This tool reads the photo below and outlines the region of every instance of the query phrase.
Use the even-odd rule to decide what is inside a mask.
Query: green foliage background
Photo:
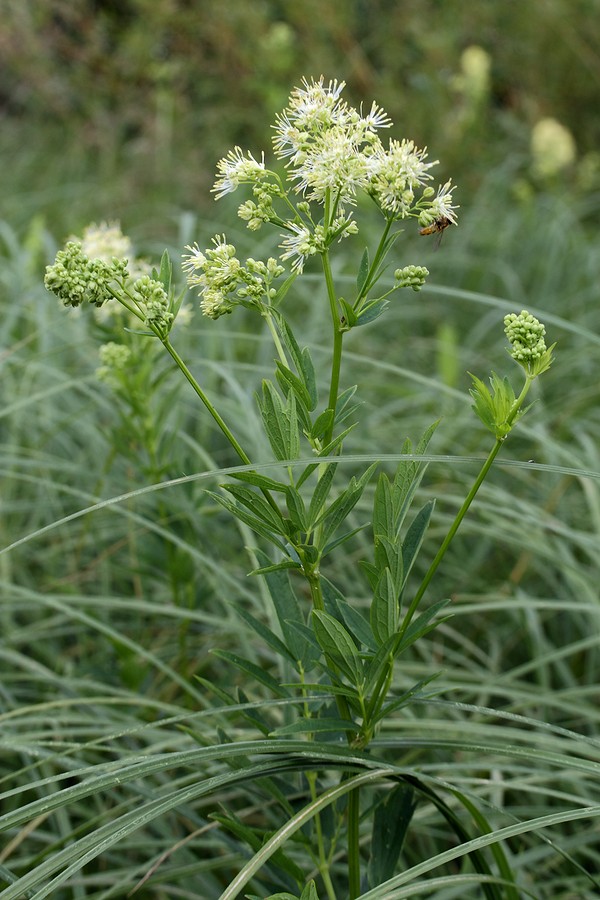
[[[142,252],[156,259],[167,242],[176,261],[184,244],[226,230],[243,254],[267,255],[278,238],[260,232],[258,249],[236,220],[234,203],[215,204],[210,193],[216,161],[236,143],[255,152],[269,151],[269,125],[303,75],[347,80],[350,101],[380,102],[395,121],[394,136],[415,138],[459,185],[460,227],[445,234],[440,250],[408,231],[398,263],[424,262],[433,274],[418,300],[393,306],[384,322],[349,335],[343,378],[359,385],[363,426],[347,443],[347,475],[362,468],[352,454],[392,454],[441,415],[433,451],[448,458],[430,466],[418,499],[439,498],[420,566],[426,567],[474,474],[468,458],[486,453],[486,436],[469,409],[467,373],[512,372],[500,332],[503,313],[526,307],[543,319],[558,353],[532,410],[494,469],[435,584],[434,598],[452,597],[454,618],[417,646],[398,680],[398,690],[442,668],[439,701],[413,705],[384,727],[378,752],[459,786],[482,800],[493,828],[598,803],[598,635],[600,566],[599,244],[600,4],[597,0],[467,3],[460,0],[253,2],[0,0],[0,382],[1,546],[16,545],[0,555],[0,784],[3,816],[18,816],[26,802],[38,803],[34,827],[11,825],[0,862],[23,879],[63,851],[78,860],[79,839],[138,807],[218,771],[200,756],[205,745],[256,739],[251,718],[230,715],[194,676],[206,677],[262,705],[260,713],[271,727],[287,721],[262,688],[237,677],[211,650],[247,651],[264,670],[282,679],[269,650],[256,645],[235,613],[236,605],[269,622],[270,602],[247,572],[253,536],[236,529],[206,496],[234,459],[164,359],[149,351],[134,372],[135,408],[125,410],[95,375],[97,346],[122,334],[113,325],[59,309],[42,286],[43,269],[65,237],[94,220],[119,218]],[[123,897],[144,878],[137,897],[216,897],[247,858],[244,845],[211,819],[225,807],[275,830],[280,823],[252,782],[247,792],[235,786],[204,800],[184,800],[158,820],[126,830],[121,840],[49,893],[58,899]],[[197,312],[176,342],[255,459],[269,459],[253,397],[273,358],[269,343],[241,311],[224,322],[204,322]],[[597,819],[589,818],[521,836],[507,845],[521,886],[543,900],[597,896],[568,854],[591,872],[600,870]],[[543,179],[532,168],[531,129],[547,115],[558,119],[575,137],[577,157],[553,178]],[[316,302],[311,270],[294,296],[294,314],[318,366],[328,361],[322,337],[328,310]],[[421,806],[402,864],[407,869],[448,848],[448,835],[434,808]],[[43,803],[86,766],[107,767],[116,778],[89,797],[75,796],[50,816]],[[328,574],[361,610],[369,593],[355,573],[365,549],[359,536]],[[475,97],[465,89],[462,53],[477,44],[491,59],[490,89]],[[452,879],[469,873],[453,861],[431,871],[447,881],[427,889],[435,898],[481,897],[480,887],[453,886]],[[353,279],[363,246],[349,244],[335,277]],[[146,759],[139,779],[121,785],[118,767]],[[269,867],[254,892],[284,889]],[[370,517],[368,495],[352,524]],[[163,490],[151,485],[193,476]],[[80,511],[100,501],[107,504],[83,517]],[[164,768],[150,768],[163,752]]]

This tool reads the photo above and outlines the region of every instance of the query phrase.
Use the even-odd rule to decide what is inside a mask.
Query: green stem
[[[232,433],[227,425],[210,401],[194,377],[185,363],[170,342],[168,337],[162,337],[161,341],[196,393],[241,460],[245,464],[251,464],[251,461]]]
[[[360,292],[358,295],[354,304],[354,310],[357,314],[362,307],[367,294],[371,286],[375,274],[378,270],[384,255],[385,246],[391,227],[393,223],[393,219],[387,219],[386,223],[366,279]]]
[[[377,714],[383,703],[390,686],[394,660],[403,638],[424,595],[448,548],[471,504],[488,473],[496,457],[506,438],[507,434],[502,437],[497,438],[476,479],[468,493],[418,589],[408,609],[390,652],[390,664],[388,668],[383,670],[373,691],[368,710],[370,719]],[[505,425],[511,427],[527,394],[535,376],[527,375],[525,383],[519,396],[515,401],[506,419]]]
[[[396,646],[399,645],[421,600],[462,521],[494,461],[506,438],[507,433],[501,438],[497,438],[473,485],[458,512],[450,528],[430,566],[405,615]],[[515,401],[507,417],[505,425],[511,427],[534,379],[527,374],[525,383],[520,395]]]
[[[455,517],[450,528],[436,554],[408,609],[399,633],[398,645],[406,631],[419,604],[460,525],[474,498],[488,473],[493,462],[503,444],[503,440],[497,439],[468,494]]]
[[[358,788],[349,792],[348,815],[348,839],[347,844],[348,864],[349,900],[353,900],[360,894],[359,819],[359,792]],[[324,610],[324,600],[318,571],[313,570],[304,574],[310,586],[314,609]],[[345,697],[336,694],[336,704],[341,718],[352,721],[349,705]],[[346,737],[348,744],[352,745],[354,738],[354,733],[348,730]],[[329,895],[329,888],[326,882],[325,884]],[[330,665],[335,672],[332,662]],[[320,874],[324,875],[323,869]]]
[[[343,333],[340,328],[339,315],[328,251],[322,253],[322,261],[330,307],[333,329],[333,351],[328,406],[332,413],[331,422],[324,439],[324,446],[332,441],[339,385],[342,354]]]
[[[348,794],[348,838],[347,842],[348,864],[349,900],[355,900],[361,892],[360,887],[360,854],[359,833],[360,811],[360,797],[359,788],[355,788]]]
[[[271,311],[268,309],[263,312],[263,316],[266,320],[270,332],[278,355],[280,360],[284,366],[288,367],[289,365],[287,357],[284,348],[282,344],[275,324],[273,315]]]

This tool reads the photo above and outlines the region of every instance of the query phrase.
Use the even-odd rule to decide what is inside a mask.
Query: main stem
[[[327,445],[332,440],[339,387],[342,353],[343,333],[340,327],[339,315],[328,251],[326,249],[322,255],[322,263],[325,277],[333,327],[333,350],[331,375],[328,404],[328,408],[331,412],[331,421],[324,439],[324,444]]]

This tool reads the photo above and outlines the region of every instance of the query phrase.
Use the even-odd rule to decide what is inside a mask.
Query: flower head
[[[379,142],[375,144],[367,162],[368,172],[368,190],[382,210],[393,213],[397,218],[403,218],[409,214],[415,202],[415,190],[425,185],[432,177],[428,171],[437,162],[426,162],[427,156],[426,148],[418,149],[411,140],[390,140],[388,150]]]
[[[44,281],[46,288],[60,298],[65,305],[76,307],[86,301],[99,307],[113,296],[111,285],[115,282],[122,283],[128,276],[126,260],[114,258],[109,262],[98,259],[90,259],[83,253],[81,242],[69,241],[64,249],[58,252],[54,264],[47,267]]]
[[[249,151],[245,157],[241,147],[237,146],[216,164],[219,175],[212,189],[218,199],[236,190],[241,184],[257,182],[265,178],[267,174],[264,161],[264,152],[259,163]]]
[[[295,191],[321,203],[329,191],[338,199],[340,204],[353,203],[357,189],[366,187],[367,181],[367,161],[363,151],[377,140],[376,130],[391,126],[391,121],[385,112],[374,103],[366,115],[351,107],[340,97],[345,82],[331,81],[326,85],[322,76],[318,82],[303,80],[303,86],[292,91],[287,109],[277,117],[273,142],[275,153],[279,158],[287,160],[290,180],[297,182]]]
[[[435,222],[442,222],[457,225],[457,216],[455,210],[459,208],[458,206],[453,204],[453,192],[455,189],[450,179],[444,185],[439,187],[437,194],[428,204],[426,209],[423,210],[419,216],[419,220],[420,224],[426,227]]]
[[[162,283],[152,279],[147,275],[143,275],[133,283],[132,289],[136,302],[144,317],[145,323],[156,329],[163,335],[169,334],[174,315],[169,306],[169,299]]]
[[[80,240],[82,251],[89,259],[100,259],[109,263],[113,257],[121,259],[130,259],[134,253],[130,238],[123,234],[119,222],[102,222],[98,225],[93,222],[85,228]]]
[[[236,305],[256,307],[272,296],[271,283],[283,273],[284,269],[272,257],[266,262],[249,258],[244,266],[237,257],[235,247],[226,241],[225,235],[219,235],[213,238],[213,247],[201,252],[197,244],[185,248],[190,252],[184,257],[183,267],[187,274],[188,286],[198,289],[201,300],[202,313],[214,319],[231,312]]]
[[[401,269],[397,269],[394,274],[395,279],[397,283],[397,288],[406,287],[410,287],[415,291],[419,291],[423,286],[430,271],[426,267],[414,265],[409,265]]]
[[[552,360],[552,351],[555,345],[547,348],[544,338],[546,333],[545,326],[536,318],[524,309],[519,315],[512,313],[504,317],[505,333],[511,345],[510,354],[532,376],[538,375],[550,367]]]

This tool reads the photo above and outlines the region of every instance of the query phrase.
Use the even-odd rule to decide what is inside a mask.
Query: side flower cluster
[[[76,307],[86,302],[100,307],[115,294],[111,288],[114,283],[122,283],[128,276],[126,259],[113,258],[110,262],[100,259],[91,259],[84,254],[81,242],[71,241],[57,254],[54,264],[47,267],[44,281],[46,288],[56,295],[65,305]]]
[[[214,319],[231,312],[236,305],[259,308],[264,301],[274,296],[275,291],[271,283],[284,272],[284,268],[272,257],[266,262],[249,258],[243,266],[237,257],[235,247],[226,241],[225,235],[220,235],[213,238],[213,247],[202,252],[197,245],[187,246],[188,253],[184,257],[183,267],[187,274],[187,281],[190,286],[198,289],[201,297],[201,308],[204,314]]]

